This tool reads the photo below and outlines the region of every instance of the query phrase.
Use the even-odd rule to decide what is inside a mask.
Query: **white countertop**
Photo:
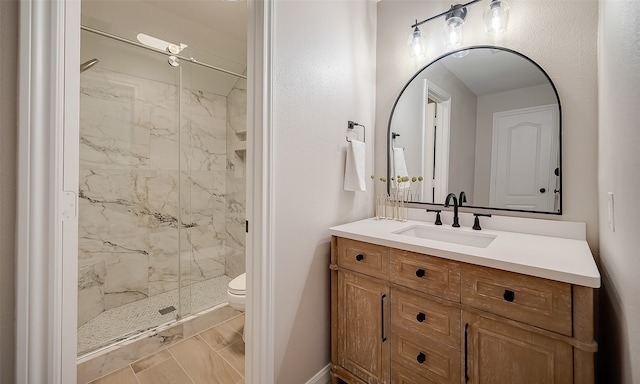
[[[447,224],[440,227],[428,222],[410,220],[405,222],[390,220],[378,220],[371,218],[330,228],[330,233],[333,235],[414,252],[423,253],[444,258],[563,282],[594,288],[600,288],[600,275],[586,240],[574,239],[503,231],[484,228],[480,231],[475,231],[468,227],[454,228]],[[482,248],[397,234],[392,233],[414,225],[418,225],[448,230],[493,235],[497,236],[486,248]]]

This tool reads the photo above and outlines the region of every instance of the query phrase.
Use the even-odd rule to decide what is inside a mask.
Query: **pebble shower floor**
[[[78,330],[78,357],[125,339],[175,319],[176,311],[161,315],[159,311],[170,306],[177,307],[178,299],[178,289],[124,305],[103,312],[83,325]],[[224,275],[193,284],[191,288],[191,313],[195,313],[226,301],[226,295],[228,284],[231,280],[230,276]],[[154,324],[152,328],[148,326]]]

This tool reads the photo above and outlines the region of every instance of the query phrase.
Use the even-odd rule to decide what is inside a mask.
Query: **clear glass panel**
[[[184,222],[182,239],[188,244],[182,244],[181,263],[181,285],[183,289],[181,307],[184,313],[196,313],[226,301],[226,291],[230,280],[244,271],[245,205],[245,178],[244,151],[246,147],[246,81],[201,65],[187,63],[184,68],[189,67],[188,73],[183,71],[182,156],[182,191]],[[182,51],[182,56],[229,70],[243,72],[244,66],[190,47]]]
[[[174,320],[178,313],[179,262],[176,256],[179,245],[179,182],[180,178],[179,71],[169,65],[165,56],[83,30],[81,34],[82,63],[97,57],[98,63],[81,73],[80,138],[79,267],[78,322],[78,353],[82,355],[155,326]]]
[[[191,116],[191,105],[190,88],[192,66],[187,60],[180,60],[178,69],[181,73],[180,96],[180,215],[181,224],[180,229],[179,276],[180,316],[185,316],[191,313],[191,271],[193,255],[193,243],[192,238],[195,230],[199,225],[195,222],[192,207],[192,193],[191,189],[194,184],[191,171],[193,160]],[[189,49],[181,51],[180,56],[190,56]]]

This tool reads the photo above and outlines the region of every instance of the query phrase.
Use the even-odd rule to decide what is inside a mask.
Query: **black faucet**
[[[458,200],[459,206],[460,206],[464,205],[462,204],[467,202],[466,193],[463,191],[461,191]]]
[[[454,214],[452,227],[460,227],[458,215],[458,200],[455,194],[451,193],[449,193],[446,198],[444,205],[444,207],[449,207],[450,205],[450,200],[453,199],[454,210]]]

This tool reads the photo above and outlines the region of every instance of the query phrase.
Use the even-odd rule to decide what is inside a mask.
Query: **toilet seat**
[[[246,291],[246,273],[242,273],[242,274],[231,280],[228,285],[227,295],[228,305],[233,308],[240,311],[245,311]],[[243,341],[245,340],[244,329],[243,327],[242,336]]]
[[[246,296],[246,273],[243,273],[235,278],[229,282],[228,287],[228,292],[236,296]]]

